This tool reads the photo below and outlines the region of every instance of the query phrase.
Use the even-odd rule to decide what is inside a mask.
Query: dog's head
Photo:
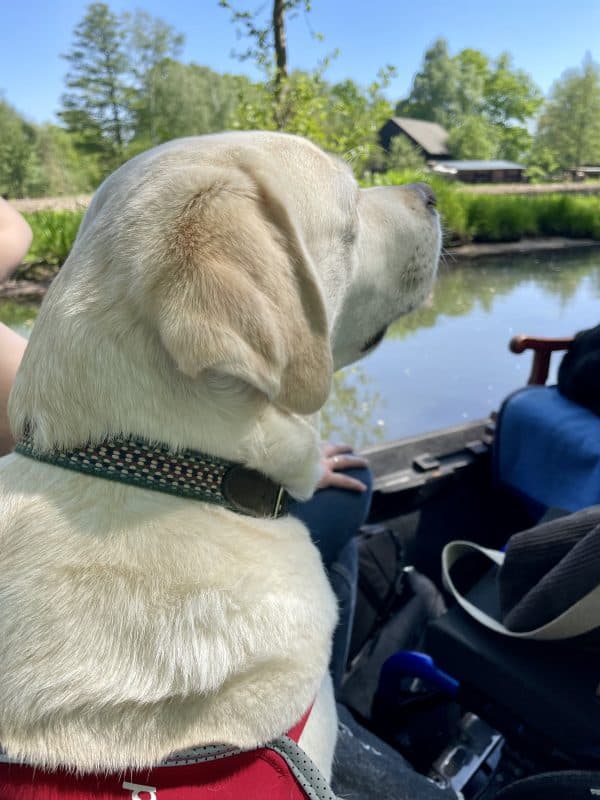
[[[190,430],[192,400],[220,386],[244,396],[256,414],[265,403],[287,414],[307,415],[320,409],[327,397],[333,370],[358,359],[381,339],[387,325],[425,299],[435,275],[440,247],[440,227],[431,192],[421,185],[360,190],[347,166],[299,137],[273,133],[240,132],[178,140],[140,155],[116,171],[99,189],[84,219],[74,247],[44,303],[10,404],[17,434],[28,419],[39,433],[39,446],[62,445],[122,432],[162,438],[177,446],[201,444]],[[164,421],[171,411],[183,424],[177,434],[177,420]]]

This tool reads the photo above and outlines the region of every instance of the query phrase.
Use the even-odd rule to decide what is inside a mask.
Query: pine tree
[[[130,98],[132,90],[128,81],[129,63],[125,48],[126,31],[122,22],[105,3],[97,2],[89,5],[85,16],[75,29],[73,48],[63,57],[70,63],[70,70],[66,77],[66,84],[71,91],[62,97],[63,110],[59,113],[70,131],[75,134],[78,147],[87,153],[97,156],[105,173],[123,161],[126,146],[131,134]]]

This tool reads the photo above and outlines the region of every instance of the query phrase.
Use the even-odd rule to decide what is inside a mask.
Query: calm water
[[[336,375],[333,395],[324,412],[324,434],[360,446],[484,417],[497,407],[506,393],[526,383],[531,361],[528,353],[517,357],[508,351],[508,340],[517,332],[560,337],[600,323],[600,250],[574,255],[543,255],[482,260],[470,265],[443,268],[432,297],[425,306],[399,321],[373,355]],[[36,308],[3,302],[0,306],[0,320],[27,334],[35,320]]]

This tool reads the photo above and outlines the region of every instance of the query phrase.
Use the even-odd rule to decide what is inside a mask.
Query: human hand
[[[321,446],[321,459],[322,475],[317,485],[316,489],[323,489],[329,487],[339,488],[359,492],[367,491],[367,487],[362,481],[338,471],[369,466],[364,458],[355,455],[349,445],[341,444],[335,445],[325,441]]]

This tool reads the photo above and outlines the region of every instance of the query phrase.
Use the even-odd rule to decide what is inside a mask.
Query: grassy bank
[[[585,238],[600,239],[600,197],[554,193],[535,196],[511,195],[487,195],[471,194],[464,186],[460,189],[440,178],[419,172],[391,172],[380,175],[375,175],[363,185],[370,186],[394,185],[422,180],[430,183],[436,192],[438,199],[438,207],[443,220],[447,244],[473,242],[502,242],[517,241],[524,237],[538,237],[561,236],[571,238]]]
[[[32,244],[26,258],[26,263],[43,263],[53,265],[60,265],[66,260],[71,248],[83,216],[83,211],[62,211],[42,210],[23,214],[32,228],[33,236]]]
[[[432,185],[438,197],[438,207],[442,217],[447,245],[471,242],[503,242],[516,241],[524,237],[549,237],[553,236],[600,239],[600,197],[565,194],[546,194],[538,196],[506,195],[473,195],[440,178],[419,172],[392,172],[373,176],[362,184],[367,186],[394,185],[424,180]],[[26,260],[29,263],[62,264],[68,255],[83,215],[82,211],[57,211],[44,210],[25,214],[34,234],[33,243]]]

